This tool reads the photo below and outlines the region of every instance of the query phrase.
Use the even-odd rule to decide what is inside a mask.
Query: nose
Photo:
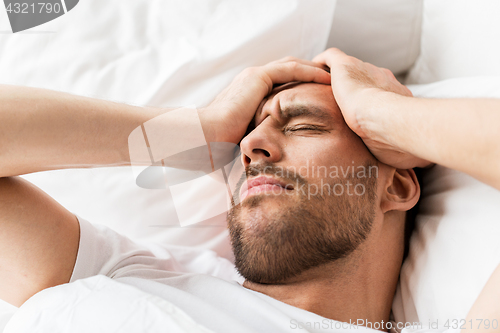
[[[271,133],[272,129],[262,124],[256,128],[241,141],[240,148],[242,153],[243,165],[246,167],[252,163],[266,162],[275,163],[282,159],[282,155],[279,140],[276,136]]]

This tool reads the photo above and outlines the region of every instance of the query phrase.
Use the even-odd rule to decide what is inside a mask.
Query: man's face
[[[335,101],[330,86],[318,84],[292,84],[275,91],[262,103],[255,117],[255,129],[241,141],[242,156],[246,171],[237,187],[238,203],[228,214],[228,223],[237,267],[241,275],[250,281],[258,283],[276,283],[285,281],[311,268],[319,266],[349,255],[360,245],[369,233],[374,219],[378,170],[377,162],[357,136],[346,125]]]

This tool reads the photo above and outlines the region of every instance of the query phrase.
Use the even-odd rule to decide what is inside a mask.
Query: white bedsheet
[[[177,307],[164,299],[144,292],[134,287],[113,280],[102,275],[44,290],[27,301],[15,314],[5,328],[4,333],[66,332],[77,333],[101,332],[106,333],[135,333],[139,332],[200,333],[212,332],[193,321],[190,317]]]
[[[135,333],[139,332],[200,333],[214,332],[196,322],[179,307],[160,297],[152,295],[143,287],[130,285],[134,278],[113,280],[107,277],[100,275],[45,290],[39,293],[26,302],[12,318],[5,329],[4,333],[44,333],[48,332],[95,333]],[[376,333],[381,331],[331,320],[277,301],[259,293],[240,290],[239,296],[225,295],[224,300],[231,302],[230,306],[238,310],[235,314],[248,311],[247,318],[225,317],[215,325],[219,327],[217,331],[245,333],[270,332],[277,333],[290,332],[319,333],[323,332],[338,333]],[[459,333],[459,329],[447,329],[430,327],[426,324],[404,327],[392,322],[393,327],[397,328],[403,333]],[[245,325],[245,320],[254,322],[253,328]],[[390,333],[397,333],[392,328]],[[265,315],[258,316],[259,311]],[[214,321],[220,319],[210,317]]]

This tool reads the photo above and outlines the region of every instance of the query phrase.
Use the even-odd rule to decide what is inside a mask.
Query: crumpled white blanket
[[[211,331],[198,324],[179,308],[164,299],[144,292],[134,287],[116,281],[102,275],[98,275],[69,284],[62,285],[44,290],[32,297],[19,308],[5,327],[4,333],[66,332],[76,333],[101,332],[112,333],[116,332],[125,333],[150,332],[195,333],[207,333]]]

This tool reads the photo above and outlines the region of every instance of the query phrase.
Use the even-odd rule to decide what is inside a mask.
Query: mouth
[[[275,195],[283,193],[287,191],[292,191],[294,186],[290,185],[271,177],[261,176],[255,178],[249,179],[242,184],[240,191],[240,201],[242,201],[246,198],[252,195],[261,194],[275,194]]]

